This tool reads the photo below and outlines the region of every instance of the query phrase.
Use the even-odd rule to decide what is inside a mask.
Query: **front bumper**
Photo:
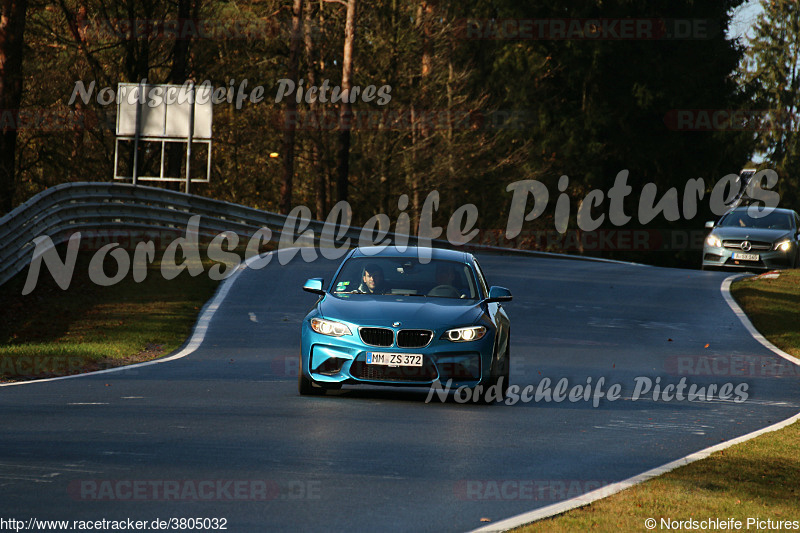
[[[760,258],[756,261],[734,259],[734,253],[740,253],[740,250],[731,249],[723,247],[713,247],[706,244],[703,249],[703,259],[702,264],[704,268],[718,268],[748,270],[769,270],[790,268],[792,254],[796,252],[792,249],[786,252],[777,250],[760,251],[756,253]]]
[[[423,348],[376,347],[364,344],[357,334],[338,337],[331,337],[314,332],[304,320],[301,345],[301,372],[321,385],[354,384],[401,386],[428,386],[438,381],[445,383],[451,380],[454,387],[466,386],[472,387],[489,378],[494,344],[494,329],[490,329],[481,340],[458,343],[440,339],[445,330],[435,330],[432,342]],[[405,354],[422,354],[424,363],[419,367],[408,367],[365,364],[367,352],[379,352]]]

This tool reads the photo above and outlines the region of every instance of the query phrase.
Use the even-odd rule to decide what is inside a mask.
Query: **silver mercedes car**
[[[718,223],[706,222],[706,228],[711,228],[711,232],[704,240],[702,269],[727,268],[749,270],[765,270],[795,268],[800,266],[800,215],[793,210],[776,208],[764,216],[752,217],[748,214],[748,207],[737,207],[724,215]]]

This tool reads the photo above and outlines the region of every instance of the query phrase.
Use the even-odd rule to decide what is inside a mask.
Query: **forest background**
[[[264,88],[261,101],[214,105],[211,183],[193,185],[192,193],[282,213],[304,204],[323,221],[336,201],[349,201],[355,225],[383,212],[393,220],[405,209],[416,225],[424,200],[432,190],[441,196],[436,221],[444,226],[457,207],[470,203],[478,208],[481,237],[502,245],[602,255],[669,265],[698,266],[699,250],[690,242],[713,217],[707,199],[716,181],[747,166],[776,169],[782,206],[798,208],[796,109],[799,88],[800,9],[795,1],[772,1],[763,6],[747,42],[729,35],[728,29],[742,0],[596,0],[591,2],[494,0],[52,0],[10,0],[3,3],[0,30],[0,215],[46,188],[69,181],[110,181],[114,170],[116,106],[98,102],[99,90],[123,82],[174,83],[207,81],[235,95],[244,79],[248,95],[257,85]],[[624,202],[632,221],[621,229],[661,234],[661,244],[644,251],[611,245],[584,251],[575,217],[579,204],[593,188],[608,193],[621,170],[628,170],[631,193]],[[703,178],[707,190],[696,215],[685,210],[676,222],[660,216],[643,225],[636,216],[643,186],[655,183],[659,199],[674,186],[680,201],[688,180]],[[550,200],[542,216],[524,225],[525,234],[512,242],[502,242],[512,198],[507,185],[522,180],[538,180],[548,188]],[[351,103],[296,100],[293,93],[276,102],[283,79],[307,88],[325,83],[345,94],[362,91]],[[553,233],[556,199],[564,190],[570,202],[569,243],[530,235]],[[367,86],[390,87],[390,101],[367,100],[362,93]],[[144,171],[158,169],[158,151],[144,145],[141,156]],[[168,151],[167,169],[178,176],[182,172],[181,149]],[[78,83],[87,88],[94,82],[94,92],[88,102],[74,95]],[[202,149],[197,151],[191,167],[204,170]],[[607,216],[600,231],[618,231]],[[596,216],[608,212],[608,202],[594,209]],[[178,189],[181,183],[158,185]]]

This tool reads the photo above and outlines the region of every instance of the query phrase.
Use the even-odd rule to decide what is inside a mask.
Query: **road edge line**
[[[13,382],[0,384],[0,387],[7,387],[59,381],[69,379],[74,379],[135,369],[176,360],[191,354],[202,344],[211,321],[215,313],[226,297],[230,289],[241,273],[249,263],[249,259],[242,262],[233,274],[223,280],[212,298],[202,308],[188,341],[174,353],[165,357],[139,363],[72,375]]]
[[[757,330],[730,293],[730,285],[737,279],[746,276],[743,274],[736,274],[726,278],[722,283],[721,290],[723,296],[726,302],[736,315],[751,335],[756,340],[765,347],[777,355],[799,366],[800,366],[800,359],[797,358],[783,351],[768,340]]]
[[[587,505],[675,469],[705,458],[716,452],[747,441],[764,434],[787,427],[800,419],[800,412],[789,418],[766,427],[704,449],[622,481],[608,485],[574,498],[502,520],[470,531],[469,533],[498,533],[519,527]],[[720,290],[725,301],[747,330],[759,343],[777,355],[795,364],[800,365],[800,360],[781,350],[757,331],[730,293],[730,285],[737,279],[746,274],[736,274],[726,278],[721,285]]]

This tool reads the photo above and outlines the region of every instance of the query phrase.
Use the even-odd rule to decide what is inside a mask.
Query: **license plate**
[[[380,365],[396,367],[421,367],[423,363],[423,358],[421,354],[406,354],[392,353],[366,352],[366,364],[371,365]]]
[[[737,260],[752,261],[759,261],[760,257],[759,254],[736,253],[733,253],[733,259]]]

